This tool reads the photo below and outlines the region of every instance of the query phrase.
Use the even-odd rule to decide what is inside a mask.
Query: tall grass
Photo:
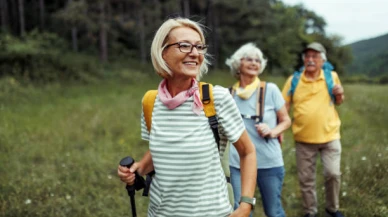
[[[54,216],[58,217],[73,216],[130,216],[129,199],[123,185],[117,177],[116,171],[119,160],[125,156],[130,155],[139,160],[147,148],[147,143],[140,140],[139,120],[141,109],[140,102],[142,96],[147,89],[156,88],[159,79],[151,79],[145,75],[125,71],[129,79],[125,81],[112,80],[96,84],[67,86],[55,85],[38,88],[21,86],[11,79],[1,80],[0,108],[0,216]],[[342,174],[341,209],[346,216],[374,216],[379,217],[388,216],[388,197],[387,176],[388,169],[387,102],[388,86],[345,85],[346,102],[338,108],[342,121]],[[283,149],[286,168],[286,174],[282,200],[288,216],[301,216],[301,199],[296,174],[294,146],[290,131],[287,131]],[[202,80],[226,86],[230,86],[234,81],[228,73],[216,72],[205,76]],[[138,191],[136,197],[138,216],[145,216],[148,198],[142,197]],[[321,214],[325,208],[321,168],[318,172],[318,192]],[[274,80],[281,88],[285,79],[269,77],[265,80]],[[259,202],[255,210],[255,216],[264,216]]]

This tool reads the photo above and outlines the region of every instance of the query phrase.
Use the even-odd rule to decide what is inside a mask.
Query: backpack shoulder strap
[[[213,87],[210,83],[200,82],[199,85],[200,94],[203,105],[204,112],[206,117],[208,117],[208,119],[209,123],[214,135],[218,148],[219,151],[220,149],[220,138],[218,130],[218,121],[216,116],[216,112],[214,104],[213,91]]]
[[[257,116],[259,116],[259,120],[258,121],[259,123],[263,122],[264,109],[265,95],[266,91],[267,83],[263,81],[260,82],[260,87],[258,89],[258,98],[257,102],[256,111]]]
[[[258,89],[258,97],[256,109],[256,114],[258,118],[258,120],[256,119],[258,123],[262,123],[263,121],[264,112],[265,96],[266,91],[267,83],[263,81],[260,82],[260,86]],[[268,137],[265,137],[265,141],[268,142]]]
[[[329,94],[333,102],[335,102],[335,97],[332,91],[334,86],[334,82],[332,76],[332,72],[334,69],[330,62],[326,61],[323,66],[322,68],[324,72],[324,75],[325,79]]]
[[[302,72],[303,70],[301,71],[295,71],[293,74],[293,76],[291,82],[291,86],[288,92],[288,96],[289,95],[292,97],[294,93],[299,81],[301,77]]]
[[[151,128],[152,114],[156,97],[158,92],[156,91],[158,90],[150,90],[146,92],[143,98],[142,103],[143,111],[146,124],[148,132],[150,133]]]

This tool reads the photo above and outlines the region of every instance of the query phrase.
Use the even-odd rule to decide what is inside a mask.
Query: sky
[[[388,0],[281,0],[288,5],[293,5],[301,3],[308,9],[315,12],[318,15],[324,18],[327,24],[325,30],[328,35],[336,34],[343,37],[342,44],[347,44],[383,35],[388,33]]]

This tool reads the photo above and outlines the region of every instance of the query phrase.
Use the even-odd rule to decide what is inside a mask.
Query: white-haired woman
[[[233,96],[242,116],[250,138],[254,144],[256,149],[257,161],[255,165],[257,168],[257,184],[260,191],[265,214],[271,217],[281,217],[285,215],[281,202],[281,192],[285,172],[280,141],[278,139],[282,132],[289,128],[291,121],[285,106],[285,102],[279,89],[276,84],[270,83],[266,83],[265,94],[263,90],[262,98],[263,108],[263,117],[260,118],[258,112],[260,108],[257,108],[260,91],[261,82],[258,76],[264,71],[267,61],[263,56],[263,52],[252,43],[247,43],[239,48],[226,62],[230,69],[232,74],[238,81],[233,85],[232,90]],[[235,200],[240,197],[243,184],[241,181],[241,175],[240,158],[235,148],[231,147],[229,161],[231,173],[231,182],[234,192]],[[235,202],[235,209],[239,207],[239,204]]]
[[[224,173],[221,166],[217,145],[204,112],[198,88],[198,80],[202,74],[208,72],[206,56],[207,47],[201,26],[196,22],[183,18],[173,18],[164,22],[156,33],[151,46],[152,63],[157,73],[163,78],[160,83],[152,114],[152,123],[150,132],[148,132],[143,113],[141,119],[142,139],[149,141],[149,149],[141,160],[133,164],[130,169],[119,166],[118,174],[122,181],[130,185],[134,183],[134,172],[144,175],[155,169],[155,173],[150,189],[150,201],[147,215],[156,217],[171,216],[189,217],[196,216],[202,217],[217,216],[248,216],[252,207],[249,203],[242,204],[239,209],[234,211],[229,201],[228,192]],[[229,140],[233,142],[240,156],[243,188],[241,193],[248,197],[254,197],[256,170],[255,166],[256,158],[254,147],[250,140],[236,106],[227,90],[216,85],[213,89],[214,102],[219,123],[223,128]]]

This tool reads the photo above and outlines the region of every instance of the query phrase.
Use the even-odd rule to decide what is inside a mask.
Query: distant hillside
[[[353,43],[348,45],[352,48],[353,59],[352,63],[346,67],[348,76],[349,75],[363,74],[368,76],[373,77],[384,75],[388,75],[388,34],[387,34],[374,38]]]

